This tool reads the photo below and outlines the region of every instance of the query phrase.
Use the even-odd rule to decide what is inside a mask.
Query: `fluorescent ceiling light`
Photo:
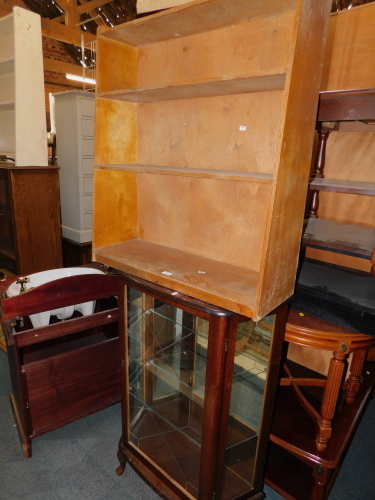
[[[96,84],[96,80],[94,79],[80,76],[71,74],[66,74],[66,78],[72,80],[81,82],[86,83],[92,84]]]

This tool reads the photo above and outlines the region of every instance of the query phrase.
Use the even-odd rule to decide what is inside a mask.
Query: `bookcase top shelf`
[[[243,2],[228,2],[228,0],[197,0],[197,1],[148,16],[112,28],[100,27],[97,34],[134,46],[141,46],[147,44],[154,43],[191,35],[245,22],[255,18],[270,15],[279,15],[294,8],[298,0],[255,0]]]

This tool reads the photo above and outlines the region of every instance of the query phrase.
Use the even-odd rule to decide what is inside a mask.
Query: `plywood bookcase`
[[[330,1],[284,0],[255,1],[200,0],[112,28],[99,29],[97,45],[97,69],[93,259],[150,281],[256,319],[261,318],[293,293],[310,165],[313,135]]]

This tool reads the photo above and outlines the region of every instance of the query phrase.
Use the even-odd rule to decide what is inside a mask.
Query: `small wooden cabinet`
[[[229,311],[131,276],[119,273],[122,280],[119,298],[120,317],[125,318],[120,329],[122,408],[123,429],[118,456],[121,464],[117,472],[121,475],[127,461],[165,498],[191,500],[262,498],[263,479],[272,408],[277,384],[287,309],[285,304],[258,323]]]
[[[93,260],[258,320],[293,294],[300,241],[325,40],[331,1],[283,0],[254,1],[200,0],[112,28],[99,28],[97,44],[97,74],[95,156]]]
[[[5,163],[0,163],[0,268],[7,269],[17,275],[28,274],[49,269],[62,267],[62,259],[61,236],[58,167],[15,167]]]
[[[53,280],[14,296],[3,298],[1,302],[1,322],[6,339],[12,390],[10,396],[25,459],[31,457],[32,451],[31,442],[36,437],[119,402],[120,394],[119,381],[117,303],[118,280],[116,276],[101,274],[81,274]],[[0,284],[0,292],[4,297],[9,286],[15,281],[16,277],[3,280]],[[50,322],[40,319],[47,310],[50,314]]]

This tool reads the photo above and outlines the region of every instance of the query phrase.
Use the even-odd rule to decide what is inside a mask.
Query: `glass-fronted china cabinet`
[[[123,426],[118,455],[120,463],[117,473],[122,474],[127,460],[163,496],[169,499],[223,499],[262,498],[263,471],[269,433],[269,427],[276,384],[286,315],[285,306],[281,306],[273,313],[256,323],[250,319],[140,279],[121,273],[123,281],[122,293],[119,302],[122,313],[121,352],[122,411]]]

